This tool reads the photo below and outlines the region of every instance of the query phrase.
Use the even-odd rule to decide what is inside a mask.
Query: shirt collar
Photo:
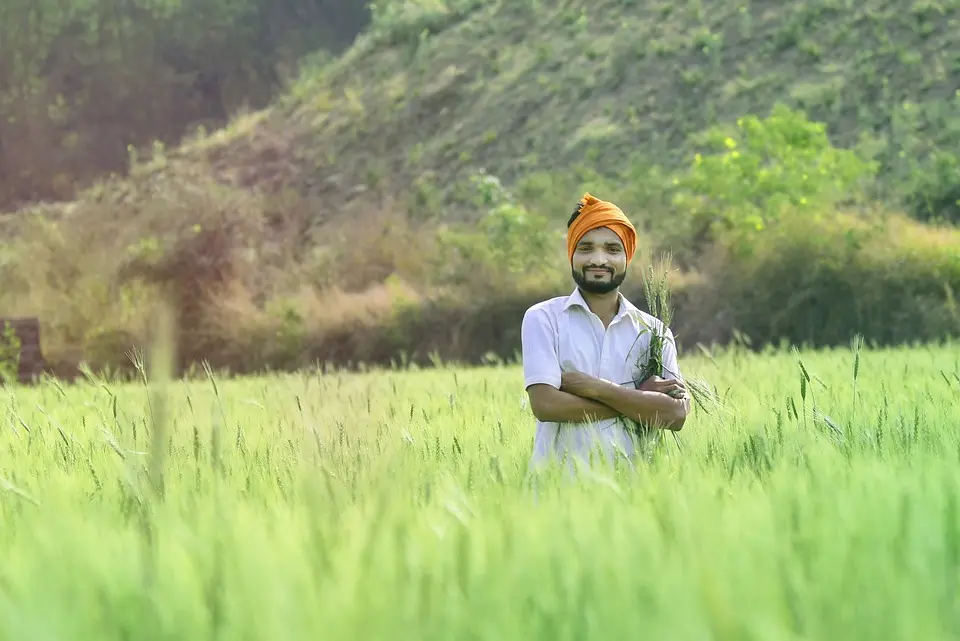
[[[577,305],[587,312],[591,311],[583,297],[578,286],[567,298],[563,308],[565,311]],[[619,309],[613,320],[615,322],[624,316],[638,310],[623,294],[618,292]]]

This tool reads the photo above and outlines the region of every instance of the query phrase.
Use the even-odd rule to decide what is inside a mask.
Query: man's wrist
[[[626,397],[638,394],[649,400],[655,399],[661,396],[668,399],[673,400],[669,395],[656,392],[625,388],[606,380],[598,379],[591,389],[591,399],[606,405],[612,405],[625,400]]]
[[[615,392],[618,386],[613,383],[603,379],[598,378],[588,390],[589,398],[598,402],[605,403],[610,399],[611,393]]]

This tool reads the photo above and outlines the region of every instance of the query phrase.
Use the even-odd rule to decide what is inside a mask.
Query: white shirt
[[[620,294],[618,313],[606,329],[599,317],[591,312],[577,287],[571,295],[549,299],[530,307],[524,315],[521,332],[523,373],[526,388],[535,384],[546,384],[560,389],[562,371],[578,371],[618,384],[627,384],[633,389],[633,379],[640,376],[640,367],[647,362],[651,334],[645,324],[666,336],[663,352],[664,378],[682,380],[672,333],[660,320],[640,310]],[[537,466],[554,457],[566,456],[585,462],[597,448],[610,463],[614,457],[625,456],[631,463],[640,446],[635,433],[631,432],[624,418],[612,418],[595,422],[563,423],[537,421],[531,465]]]

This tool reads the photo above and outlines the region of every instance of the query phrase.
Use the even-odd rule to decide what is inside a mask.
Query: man
[[[572,457],[585,462],[597,450],[611,463],[618,452],[632,461],[639,448],[637,424],[645,426],[639,433],[655,434],[656,429],[681,430],[691,405],[679,370],[672,332],[655,318],[633,306],[619,291],[636,249],[636,229],[616,205],[598,199],[586,193],[567,224],[567,249],[576,288],[570,296],[556,297],[528,308],[522,322],[522,359],[526,390],[537,424],[532,464],[536,465],[554,457]],[[648,354],[650,333],[641,321],[665,334],[663,360],[665,380],[654,376],[634,386]]]

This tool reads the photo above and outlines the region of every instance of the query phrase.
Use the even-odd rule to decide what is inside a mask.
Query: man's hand
[[[654,375],[642,382],[637,389],[645,391],[657,392],[669,395],[673,398],[680,399],[686,398],[687,394],[686,387],[681,381],[675,380],[666,380],[658,376]]]
[[[578,396],[582,398],[591,399],[595,397],[598,391],[598,385],[603,383],[602,380],[581,372],[563,372],[561,378],[561,391]]]

